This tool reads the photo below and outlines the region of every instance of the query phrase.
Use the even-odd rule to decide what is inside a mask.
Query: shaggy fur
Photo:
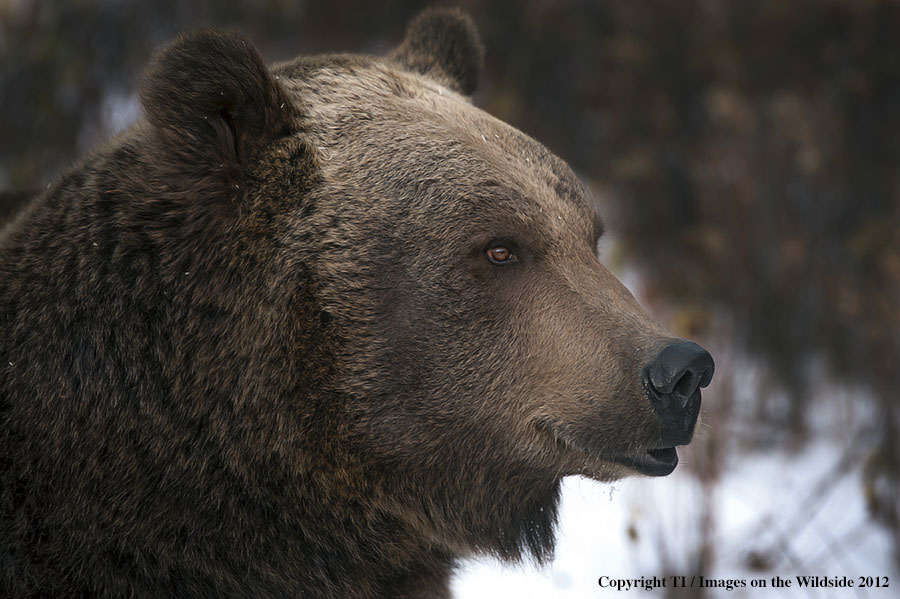
[[[85,159],[38,196],[0,234],[0,597],[446,597],[455,559],[476,553],[545,560],[552,554],[560,478],[571,473],[609,480],[626,472],[609,458],[655,447],[662,432],[640,379],[642,366],[672,337],[649,319],[594,255],[600,222],[570,169],[535,141],[472,106],[467,97],[478,78],[482,48],[468,19],[452,11],[433,11],[414,21],[401,47],[388,59],[343,55],[302,58],[267,69],[250,43],[237,35],[200,29],[175,41],[152,61],[140,88],[146,119]],[[486,249],[506,246],[516,258],[501,266],[486,259]]]

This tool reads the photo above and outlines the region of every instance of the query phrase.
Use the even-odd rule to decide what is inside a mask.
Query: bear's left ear
[[[293,118],[294,107],[284,91],[266,67],[257,51],[250,42],[238,34],[202,28],[184,34],[158,53],[145,72],[140,88],[140,96],[144,110],[158,140],[162,143],[168,167],[203,180],[206,187],[231,187],[243,176],[248,157],[258,148],[289,131]]]
[[[409,23],[403,43],[388,56],[408,69],[434,78],[465,95],[471,95],[476,90],[483,67],[484,51],[477,30],[469,17],[458,9],[432,8],[422,12]]]

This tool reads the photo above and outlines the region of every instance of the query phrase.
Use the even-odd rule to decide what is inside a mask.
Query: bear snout
[[[693,342],[680,340],[665,346],[644,370],[643,377],[651,405],[661,421],[663,445],[668,446],[684,445],[690,442],[700,409],[700,389],[707,386],[710,382],[714,372],[714,361],[707,350]]]

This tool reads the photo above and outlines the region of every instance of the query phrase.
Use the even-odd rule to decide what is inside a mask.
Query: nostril
[[[692,396],[698,387],[697,383],[699,378],[696,374],[689,370],[685,372],[681,378],[677,381],[673,387],[672,392],[676,396],[685,400]]]

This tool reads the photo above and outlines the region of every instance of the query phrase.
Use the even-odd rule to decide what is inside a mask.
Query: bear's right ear
[[[254,150],[288,132],[294,118],[294,106],[250,42],[238,34],[203,28],[184,34],[160,51],[145,72],[140,89],[142,105],[156,137],[162,144],[168,169],[203,181],[207,192],[215,193],[217,187],[232,188],[244,174],[248,158]]]
[[[389,56],[408,69],[442,81],[460,94],[469,96],[476,90],[483,67],[484,52],[477,30],[469,17],[459,9],[433,8],[424,11],[412,20],[408,26],[403,42]]]

